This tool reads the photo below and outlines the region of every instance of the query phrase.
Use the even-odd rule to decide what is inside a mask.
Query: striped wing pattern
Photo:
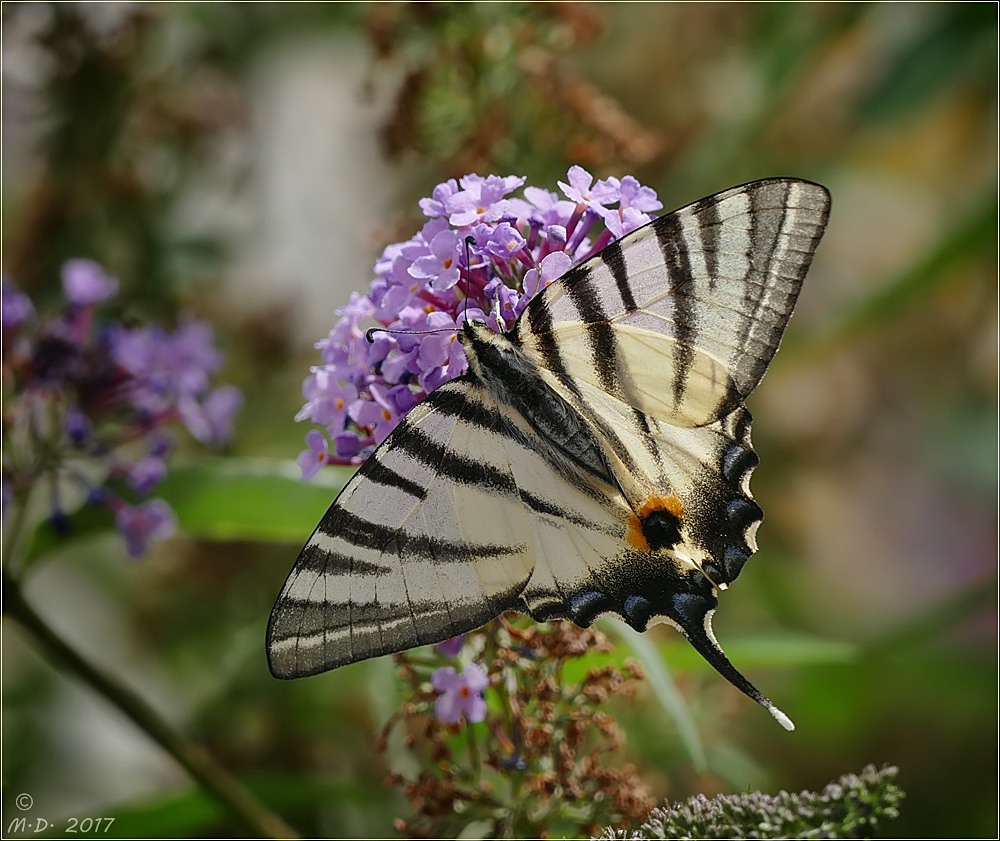
[[[654,495],[676,495],[689,515],[683,525],[685,553],[722,588],[732,581],[755,546],[755,530],[763,514],[749,495],[749,473],[758,461],[750,445],[750,417],[742,402],[757,385],[775,353],[829,214],[829,195],[822,186],[791,179],[767,179],[723,192],[663,217],[611,245],[534,298],[515,328],[518,343],[549,386],[571,404],[602,437],[602,447],[614,463],[617,483],[635,511]]]
[[[295,677],[441,640],[471,630],[511,608],[540,619],[567,618],[586,626],[604,612],[618,612],[638,631],[659,620],[673,625],[733,684],[769,709],[789,729],[792,723],[730,664],[711,630],[718,592],[734,580],[753,550],[762,512],[749,494],[749,476],[758,461],[750,443],[750,415],[742,403],[759,382],[779,342],[829,213],[829,194],[819,185],[791,179],[767,179],[717,194],[659,219],[614,243],[536,296],[506,336],[467,322],[461,335],[470,364],[468,374],[439,388],[410,413],[346,486],[304,547],[276,603],[268,629],[268,660],[276,677]]]
[[[603,249],[597,256],[573,269],[533,300],[515,330],[536,356],[540,368],[562,381],[570,391],[582,380],[649,414],[677,425],[699,426],[723,415],[744,400],[758,384],[778,346],[829,213],[829,194],[820,185],[789,179],[767,179],[725,191],[667,215]],[[654,369],[647,366],[651,359],[660,360]]]
[[[442,640],[473,629],[514,606],[533,569],[533,550],[525,538],[531,528],[502,443],[504,433],[517,434],[502,424],[503,415],[489,394],[463,378],[443,386],[415,408],[351,479],[307,542],[275,605],[268,631],[268,654],[272,672],[279,677],[305,676],[368,658]]]

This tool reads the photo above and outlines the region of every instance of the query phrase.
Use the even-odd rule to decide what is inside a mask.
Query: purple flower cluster
[[[568,183],[558,182],[563,196],[530,185],[514,196],[525,178],[469,175],[440,184],[419,205],[429,220],[410,241],[389,245],[375,265],[375,277],[366,296],[354,294],[327,337],[317,344],[323,364],[314,368],[302,387],[306,403],[295,417],[323,427],[323,433],[311,429],[298,460],[304,479],[313,476],[324,463],[359,463],[387,437],[402,417],[436,387],[466,372],[467,361],[457,333],[466,318],[483,321],[498,333],[508,330],[534,294],[612,241],[652,220],[648,214],[662,207],[654,191],[628,176],[597,181],[578,165],[568,171]],[[386,327],[366,340],[367,325]]]
[[[209,325],[189,319],[173,332],[155,327],[127,327],[120,324],[98,325],[95,321],[98,306],[112,299],[118,292],[118,282],[93,260],[76,259],[63,265],[62,278],[66,307],[51,318],[39,319],[29,297],[4,281],[2,288],[3,365],[5,388],[3,485],[5,500],[24,505],[30,490],[44,479],[51,490],[52,523],[66,525],[67,518],[62,501],[68,482],[82,487],[87,503],[108,509],[133,558],[143,554],[152,540],[170,536],[176,529],[176,516],[165,500],[146,498],[166,475],[166,458],[174,443],[170,428],[182,424],[201,443],[221,444],[230,437],[233,417],[243,400],[235,386],[213,387],[212,376],[223,364]]]

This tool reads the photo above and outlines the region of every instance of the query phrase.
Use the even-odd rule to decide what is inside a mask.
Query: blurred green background
[[[753,488],[766,513],[758,554],[723,600],[715,630],[735,662],[799,725],[788,735],[666,632],[655,636],[692,709],[707,759],[699,769],[684,751],[675,724],[649,693],[617,709],[628,734],[627,753],[660,795],[813,788],[868,763],[898,765],[907,798],[891,833],[902,838],[997,836],[997,17],[993,4],[67,4],[3,5],[3,271],[42,307],[59,299],[59,265],[69,257],[96,258],[123,282],[119,316],[165,320],[187,310],[212,320],[229,359],[223,376],[246,391],[235,443],[223,459],[177,467],[165,492],[178,505],[185,534],[130,564],[113,534],[75,540],[41,556],[26,579],[26,595],[51,624],[210,751],[267,804],[305,835],[385,837],[406,803],[383,779],[397,757],[374,754],[373,738],[398,704],[391,661],[375,661],[292,684],[270,678],[262,651],[266,616],[295,555],[333,495],[332,486],[299,486],[293,463],[306,429],[292,422],[314,350],[352,290],[365,290],[382,246],[410,236],[422,221],[415,201],[444,179],[468,172],[518,174],[549,190],[574,162],[600,177],[630,173],[657,190],[666,210],[754,178],[785,174],[819,181],[833,193],[833,213],[780,353],[751,404],[761,462]],[[242,832],[174,763],[110,705],[42,660],[16,625],[5,620],[3,638],[4,821],[17,814],[12,798],[29,791],[39,817],[117,816],[110,836],[205,837]]]

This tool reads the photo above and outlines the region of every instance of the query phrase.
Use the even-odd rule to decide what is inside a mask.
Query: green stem
[[[7,506],[10,517],[10,522],[3,523],[4,544],[3,548],[2,565],[5,575],[18,576],[23,560],[28,531],[25,527],[26,515],[30,493],[30,488],[15,494],[14,500]]]
[[[47,624],[24,599],[19,582],[5,571],[3,577],[4,614],[14,619],[27,631],[49,659],[58,666],[65,668],[114,705],[166,751],[254,837],[298,839],[298,834],[280,818],[264,807],[243,787],[205,750],[179,733],[134,692],[84,658]]]
[[[481,776],[481,764],[478,743],[473,723],[466,721],[466,735],[472,774],[474,780],[478,783]]]

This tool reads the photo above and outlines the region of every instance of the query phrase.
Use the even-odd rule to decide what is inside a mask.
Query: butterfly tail
[[[716,599],[693,593],[682,593],[674,596],[670,616],[696,650],[724,677],[738,689],[764,707],[788,731],[794,730],[793,722],[738,671],[728,658],[715,637],[711,623],[717,603]]]

